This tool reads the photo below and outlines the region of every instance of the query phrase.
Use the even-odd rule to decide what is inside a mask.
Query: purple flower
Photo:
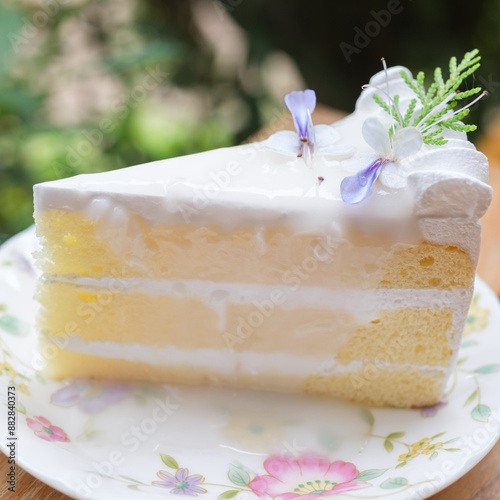
[[[35,269],[33,267],[31,263],[27,258],[27,257],[20,252],[15,252],[14,256],[17,267],[22,271],[32,275],[36,275]]]
[[[343,201],[350,204],[355,204],[360,202],[367,197],[373,184],[377,178],[381,168],[389,161],[382,158],[378,158],[370,164],[369,167],[364,170],[360,171],[353,175],[344,178],[341,183],[341,192]]]
[[[291,92],[285,96],[285,103],[289,110],[292,114],[295,126],[301,142],[306,142],[312,145],[313,143],[313,135],[311,117],[316,105],[316,95],[313,90],[307,89],[308,90]]]
[[[428,406],[416,407],[412,408],[421,412],[422,417],[432,417],[436,415],[438,411],[439,410],[447,405],[447,402],[442,401],[432,406]]]
[[[316,105],[316,96],[314,90],[309,90],[293,92],[285,96],[285,102],[293,117],[296,133],[289,131],[279,131],[269,137],[265,144],[266,148],[281,154],[303,158],[308,166],[315,155],[323,155],[338,160],[350,157],[356,149],[350,145],[338,146],[332,145],[340,139],[340,136],[334,127],[326,125],[319,125],[313,126],[311,115]]]
[[[76,405],[83,411],[87,413],[96,413],[103,410],[107,406],[120,402],[128,396],[131,389],[129,385],[123,383],[109,382],[110,383],[87,380],[76,380],[69,385],[60,389],[53,394],[51,400],[52,404],[63,407],[70,407]]]
[[[161,470],[156,474],[163,481],[153,481],[152,485],[168,488],[172,488],[171,493],[181,495],[187,495],[196,496],[200,493],[206,493],[207,490],[196,485],[203,483],[204,479],[202,475],[197,474],[189,476],[189,472],[188,469],[181,468],[176,471],[175,476],[165,471]]]
[[[406,186],[406,181],[404,160],[418,152],[423,144],[422,137],[418,130],[411,127],[399,129],[391,137],[385,126],[376,118],[370,117],[365,120],[362,129],[362,134],[365,141],[376,153],[375,155],[361,155],[352,161],[343,163],[345,167],[357,171],[354,175],[344,178],[341,184],[341,192],[342,198],[346,203],[355,204],[360,202],[367,198],[374,183],[379,177],[384,185],[391,188],[400,188]],[[369,163],[367,169],[361,167]]]

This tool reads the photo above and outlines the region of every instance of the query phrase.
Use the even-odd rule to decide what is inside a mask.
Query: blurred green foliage
[[[217,116],[217,107],[222,97],[217,95],[218,75],[211,69],[212,53],[194,44],[189,33],[182,33],[176,20],[183,10],[180,6],[162,7],[160,16],[157,6],[128,1],[119,6],[110,1],[54,1],[48,2],[2,2],[0,9],[0,242],[32,223],[32,187],[36,183],[84,173],[99,172],[135,164],[234,144],[257,127],[260,121],[250,118],[237,132]],[[175,116],[169,114],[168,106],[157,106],[163,95],[180,86],[199,96],[195,105],[204,108],[202,112],[175,110]],[[109,102],[98,107],[86,90],[86,81],[91,92],[100,86],[100,80],[103,86],[111,86]],[[122,8],[130,11],[120,22],[108,22],[116,10]],[[81,40],[75,52],[71,39]],[[82,66],[75,64],[74,57],[82,59]],[[235,86],[231,78],[226,78],[225,84]]]
[[[296,0],[147,0],[0,0],[0,242],[32,223],[32,186],[36,183],[82,173],[97,172],[238,143],[283,111],[280,88],[281,62],[293,74],[293,64],[307,85],[316,90],[320,102],[345,110],[352,110],[361,85],[380,68],[380,57],[384,55],[390,64],[403,64],[414,70],[430,71],[437,65],[446,65],[451,55],[461,56],[468,50],[478,47],[484,58],[476,83],[490,90],[490,99],[479,107],[480,113],[493,108],[498,99],[500,80],[496,57],[500,49],[500,3],[496,0],[476,0],[473,10],[469,2],[400,0],[398,13],[361,48],[357,46],[349,62],[340,48],[342,43],[354,44],[354,36],[392,2],[316,0],[308,5]]]

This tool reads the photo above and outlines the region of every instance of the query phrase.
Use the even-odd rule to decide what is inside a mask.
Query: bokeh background
[[[237,144],[284,113],[283,97],[286,92],[307,87],[315,89],[320,103],[350,112],[362,86],[380,67],[380,58],[384,55],[389,64],[406,64],[412,71],[425,70],[429,75],[435,66],[446,66],[452,54],[459,57],[472,48],[480,48],[484,64],[467,86],[481,85],[491,96],[474,107],[473,120],[481,128],[470,137],[476,142],[496,114],[500,99],[500,1],[398,0],[373,1],[315,0],[43,0],[0,0],[0,242],[32,223],[32,187],[35,183],[78,174],[109,170],[143,162]]]

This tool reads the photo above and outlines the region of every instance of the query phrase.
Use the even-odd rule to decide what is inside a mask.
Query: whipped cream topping
[[[321,231],[341,240],[352,225],[397,232],[397,237],[412,241],[423,239],[436,243],[454,243],[469,252],[473,260],[477,259],[478,240],[465,235],[461,224],[451,224],[452,230],[443,235],[432,224],[439,221],[461,222],[469,226],[483,215],[491,201],[492,191],[488,184],[488,163],[486,157],[475,149],[463,133],[446,130],[442,133],[449,143],[441,146],[423,145],[418,153],[403,161],[407,182],[404,187],[393,190],[376,181],[370,197],[358,205],[348,205],[341,200],[340,185],[343,178],[352,174],[347,165],[354,158],[373,153],[362,137],[361,130],[366,117],[375,117],[390,127],[390,118],[373,100],[374,89],[370,87],[362,91],[353,114],[332,126],[339,136],[335,146],[344,147],[350,158],[331,159],[326,155],[318,155],[309,166],[300,158],[282,154],[274,148],[273,137],[266,141],[154,162],[104,173],[81,175],[35,186],[35,212],[50,209],[79,210],[98,223],[103,237],[110,234],[106,228],[119,225],[124,236],[133,216],[138,215],[152,224],[169,223],[217,224],[229,229],[241,225],[292,225],[299,231]],[[401,66],[388,69],[390,93],[400,95],[400,106],[403,111],[414,95],[400,76]],[[370,85],[386,88],[385,74],[381,71],[370,79]]]
[[[440,146],[423,145],[420,151],[402,163],[407,174],[408,190],[414,197],[414,214],[418,217],[442,217],[478,219],[483,216],[491,201],[492,191],[488,183],[488,159],[474,147],[467,139],[466,133],[453,131],[445,128],[441,135],[449,142]],[[401,76],[401,70],[411,74],[407,68],[396,66],[388,70],[388,83],[384,71],[378,73],[371,78],[369,87],[363,91],[356,105],[356,111],[349,119],[356,121],[374,117],[390,126],[391,119],[372,98],[377,91],[377,87],[385,89],[389,86],[391,95],[399,95],[400,109],[404,112],[412,99],[416,97],[414,92],[407,86]],[[379,194],[385,190],[377,185],[376,190]],[[421,110],[421,105],[417,104],[415,115]],[[367,146],[362,146],[364,151]]]

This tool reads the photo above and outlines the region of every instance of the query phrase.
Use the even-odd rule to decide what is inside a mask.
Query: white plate
[[[2,411],[0,408],[1,449],[8,454],[7,443],[16,443],[16,462],[35,476],[59,490],[78,499],[155,499],[176,498],[181,494],[210,498],[246,500],[264,498],[307,500],[320,497],[418,499],[430,496],[465,474],[492,448],[499,436],[500,420],[500,338],[498,331],[500,316],[498,300],[485,284],[479,281],[458,363],[445,403],[435,408],[406,410],[362,408],[352,404],[312,397],[207,388],[192,389],[177,387],[103,383],[80,381],[56,382],[44,379],[38,370],[43,361],[37,353],[33,322],[35,304],[32,298],[35,280],[31,256],[34,245],[34,231],[30,229],[12,239],[0,248],[0,354]],[[7,391],[12,384],[16,387],[17,440],[9,440],[7,433]]]

